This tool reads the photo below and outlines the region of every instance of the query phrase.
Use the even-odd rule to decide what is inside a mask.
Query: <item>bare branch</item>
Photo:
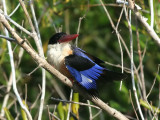
[[[151,22],[150,25],[152,29],[154,25],[154,11],[153,7],[154,9],[153,4],[153,0],[150,0],[150,10],[151,18]]]
[[[147,23],[146,19],[136,9],[133,10],[134,11],[135,15],[144,26],[149,34],[150,34],[151,37],[157,42],[158,45],[160,46],[160,39],[154,30],[154,31],[153,26],[151,26]],[[152,24],[153,24],[153,18],[152,18]],[[131,2],[131,0],[128,0],[129,2]],[[152,14],[153,15],[153,13]],[[153,16],[152,17],[153,17]]]
[[[138,5],[134,3],[132,2],[134,1],[130,1],[126,2],[125,0],[116,0],[116,3],[120,4],[124,4],[128,6],[130,6],[131,9],[134,9],[134,4],[137,8],[137,10],[142,10],[142,8]]]
[[[7,83],[7,92],[8,94],[5,95],[4,98],[1,109],[1,113],[0,116],[4,116],[4,109],[6,106],[9,98],[9,92],[11,89],[12,83],[13,85],[12,78],[12,72],[10,75],[9,81]]]
[[[94,119],[92,117],[92,108],[89,106],[88,109],[89,107],[89,120],[90,120]],[[88,106],[89,105],[90,105],[90,101],[88,100],[87,99]]]
[[[17,7],[11,12],[13,13],[10,13],[9,17],[10,17],[17,11],[20,6],[20,3],[18,3]]]
[[[137,44],[138,49],[139,61],[140,69],[140,73],[142,84],[142,88],[143,98],[146,99],[146,90],[144,76],[143,65],[143,61],[141,53],[141,49],[139,39],[139,35],[137,23],[136,24],[136,30]],[[137,18],[136,19],[137,21]]]
[[[102,112],[102,109],[100,109],[92,118],[94,119],[95,118]]]
[[[36,45],[38,49],[38,51],[40,55],[40,56],[44,58],[44,53],[43,51],[41,38],[39,30],[38,24],[35,13],[33,5],[33,1],[30,2],[30,6],[34,22],[36,30],[36,33],[34,28],[32,24],[32,22],[30,16],[29,17],[23,2],[20,0],[21,4],[22,5],[25,12],[30,23],[31,29],[32,27],[32,32],[35,33],[33,37],[35,41]],[[42,93],[41,95],[40,106],[38,120],[41,120],[42,118],[43,108],[45,95],[46,81],[46,74],[45,69],[42,68]]]
[[[70,118],[71,107],[71,103],[69,103],[67,116],[67,120],[71,119]],[[70,96],[70,102],[72,100],[73,94],[73,89],[71,89]]]
[[[0,35],[0,38],[3,38],[11,42],[16,42],[16,40],[12,38],[2,35]]]
[[[128,0],[128,1],[130,7],[133,11],[135,15],[144,26],[145,27],[147,31],[150,35],[156,42],[160,47],[160,39],[154,30],[153,27],[150,26],[147,22],[146,18],[141,15],[138,10],[139,10],[139,6],[136,5],[136,3],[135,5],[132,0]],[[122,0],[116,0],[123,3],[120,4],[124,3],[124,1]],[[133,8],[133,3],[135,6]],[[153,24],[153,19],[152,22]],[[153,13],[152,14],[153,16]]]
[[[78,104],[84,106],[92,107],[97,109],[101,109],[97,106],[88,104],[80,102],[69,101],[56,98],[51,97],[51,99],[56,101],[61,102],[69,103]]]
[[[40,68],[42,67],[40,65],[38,66],[33,70],[29,73],[27,75],[29,76],[34,73],[34,72]]]
[[[48,112],[49,118],[49,120],[52,120],[50,114],[49,106],[47,105]]]
[[[30,109],[32,109],[36,106],[37,102],[40,97],[42,91],[40,87],[40,91],[36,98],[36,99],[32,105],[31,104]],[[40,86],[40,85],[39,84],[39,86]]]
[[[60,118],[59,118],[55,115],[50,112],[50,115],[57,120],[60,120]]]
[[[131,90],[129,90],[129,93],[132,106],[136,116],[137,120],[139,120],[136,110],[134,106],[131,94]]]
[[[132,85],[134,94],[138,108],[140,115],[142,120],[144,120],[144,118],[140,105],[138,98],[136,87],[135,85],[134,74],[133,65],[134,67],[133,56],[133,39],[132,35],[131,22],[131,10],[129,10],[129,17],[128,17],[126,9],[126,7],[124,7],[124,8],[126,19],[128,23],[129,30],[130,34],[130,47],[131,61],[130,59],[131,63],[131,71]]]
[[[86,16],[88,12],[89,8],[89,0],[88,0],[88,4],[87,9],[85,13],[82,17],[79,18],[79,22],[77,31],[77,35],[78,33],[79,35],[81,23],[82,21]],[[78,46],[78,38],[77,36],[75,43],[76,46]]]
[[[20,0],[19,1],[22,7],[27,18],[33,33],[35,32],[35,30],[31,19],[27,10],[25,6],[24,1]]]
[[[150,35],[156,42],[160,47],[160,39],[156,33],[153,28],[151,28],[149,24],[148,24],[143,16],[138,12],[134,12],[136,16],[142,24],[143,24],[147,31]]]
[[[6,19],[8,20],[18,28],[22,31],[26,33],[27,35],[32,36],[33,36],[31,32],[30,32],[20,25],[10,18],[9,16],[5,15]]]
[[[118,41],[120,47],[121,55],[121,70],[123,74],[124,67],[122,66],[124,66],[123,63],[123,51],[121,43],[119,36],[120,35],[117,35]],[[117,30],[118,32],[118,26],[122,16],[123,12],[123,8],[122,8],[118,21],[116,27],[116,34],[118,34]],[[120,86],[119,90],[121,91],[122,85],[122,81],[120,82]]]
[[[158,69],[155,77],[152,85],[150,89],[148,95],[147,93],[147,98],[148,98],[152,91],[156,81],[157,76],[159,72],[160,64],[158,65]]]

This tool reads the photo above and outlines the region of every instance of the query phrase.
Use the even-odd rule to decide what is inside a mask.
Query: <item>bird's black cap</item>
[[[57,33],[53,35],[50,39],[48,44],[54,44],[58,43],[59,39],[63,36],[67,34],[63,32],[59,32],[61,33]]]

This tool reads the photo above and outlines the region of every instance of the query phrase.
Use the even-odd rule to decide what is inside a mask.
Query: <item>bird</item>
[[[117,80],[122,81],[120,80],[126,79],[127,76],[123,73],[120,73],[112,71],[104,67],[103,63],[105,62],[96,57],[73,45],[72,46],[71,41],[78,37],[80,35],[76,34],[72,34],[70,35],[63,32],[60,32],[55,34],[49,39],[47,53],[47,60],[53,67],[59,71],[64,75],[70,79],[72,83],[76,83],[79,85],[91,95],[93,96],[97,96],[98,86],[98,82],[102,82],[102,80],[106,82]]]

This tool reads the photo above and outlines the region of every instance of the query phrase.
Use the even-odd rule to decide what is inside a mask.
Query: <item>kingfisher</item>
[[[94,94],[97,93],[97,83],[105,80],[107,82],[115,80],[119,80],[120,81],[126,78],[126,75],[122,73],[118,73],[110,70],[106,68],[102,65],[104,62],[96,57],[75,46],[70,44],[70,40],[71,41],[79,36],[78,34],[73,34],[69,35],[63,32],[61,32],[53,35],[50,39],[48,43],[47,57],[47,61],[55,68],[72,81],[72,83],[77,83],[81,86],[88,92],[92,95],[96,95]]]

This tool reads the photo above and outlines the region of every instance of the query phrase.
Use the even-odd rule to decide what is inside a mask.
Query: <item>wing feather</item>
[[[103,68],[100,66],[89,60],[88,59],[81,56],[74,55],[74,56],[72,55],[65,58],[65,63],[67,68],[70,72],[75,78],[77,82],[79,82],[82,86],[88,90],[93,89],[97,89],[96,80],[98,80],[98,79],[103,72],[104,68]],[[77,65],[72,62],[74,62],[78,62],[77,66],[74,65]],[[81,61],[77,61],[77,59],[79,60]],[[81,66],[86,66],[84,67]],[[87,64],[86,62],[87,60]]]

